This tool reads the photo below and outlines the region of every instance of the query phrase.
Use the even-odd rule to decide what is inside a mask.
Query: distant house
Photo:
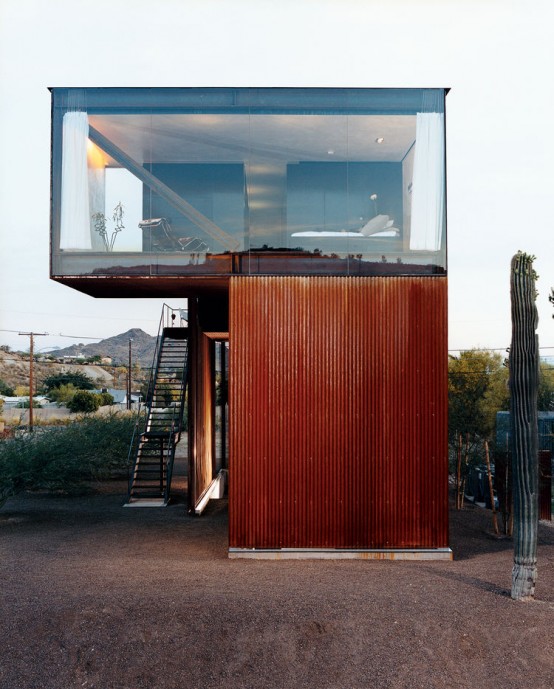
[[[16,408],[20,405],[27,404],[29,403],[29,396],[6,396],[0,395],[0,397],[4,402],[4,408],[7,409]],[[35,402],[43,406],[48,406],[50,403],[47,397],[43,396],[35,395],[33,398]]]
[[[187,328],[176,320],[161,332],[176,347],[187,342],[189,463],[188,496],[190,511],[201,511],[222,469],[229,474],[229,552],[231,557],[338,557],[449,558],[447,456],[447,296],[444,89],[162,88],[53,88],[51,275],[55,281],[96,297],[188,298]],[[170,401],[179,379],[166,373],[165,394]],[[144,439],[163,443],[163,433],[147,429]]]

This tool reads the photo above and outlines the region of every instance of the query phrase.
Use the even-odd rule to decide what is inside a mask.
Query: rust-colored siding
[[[339,278],[314,277],[236,277],[230,283],[230,453],[229,512],[230,546],[241,548],[445,548],[448,544],[447,499],[447,283],[444,277]]]

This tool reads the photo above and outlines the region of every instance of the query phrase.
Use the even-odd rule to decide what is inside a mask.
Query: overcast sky
[[[260,0],[0,0],[0,329],[49,332],[35,347],[66,346],[76,341],[58,334],[104,338],[137,326],[155,334],[162,302],[158,300],[97,300],[49,280],[49,222],[50,86],[174,86],[451,87],[447,100],[448,222],[450,348],[507,347],[510,341],[509,270],[510,257],[519,249],[537,255],[539,336],[543,354],[554,356],[554,321],[547,295],[554,284],[554,77],[554,2],[547,0]],[[0,342],[18,348],[28,347],[28,340],[10,332],[0,332]]]

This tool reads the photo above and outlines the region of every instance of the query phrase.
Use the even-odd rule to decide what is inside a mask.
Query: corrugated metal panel
[[[230,546],[248,548],[319,547],[368,548],[447,547],[447,283],[445,278],[360,278],[236,277],[230,284]]]

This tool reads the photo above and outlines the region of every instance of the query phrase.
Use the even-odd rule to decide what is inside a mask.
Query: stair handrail
[[[164,328],[188,326],[185,309],[175,309],[164,303],[162,308],[152,366],[150,372],[149,384],[144,406],[146,411],[144,426],[144,434],[148,433],[152,412],[152,406],[155,386],[158,376],[164,339]],[[165,462],[166,474],[164,493],[164,501],[168,501],[172,475],[176,442],[174,437],[178,434],[180,439],[188,374],[188,343],[187,345],[187,355],[184,362],[180,382],[180,390],[178,406],[173,406],[171,420],[168,430],[167,446]],[[131,492],[138,459],[138,449],[134,465],[131,469],[131,458],[134,453],[136,440],[141,443],[139,430],[140,418],[140,402],[129,450],[128,458],[129,476],[129,496]],[[179,313],[178,325],[174,324]],[[179,411],[179,417],[175,417]]]
[[[183,327],[182,324],[187,321],[184,316],[185,310],[178,308],[174,308],[164,302],[162,306],[162,310],[159,323],[152,366],[150,370],[150,375],[147,393],[145,401],[145,405],[150,409],[152,400],[155,382],[159,365],[159,358],[163,337],[164,328],[169,327]],[[179,325],[175,326],[176,317],[171,317],[178,313],[179,315]]]

